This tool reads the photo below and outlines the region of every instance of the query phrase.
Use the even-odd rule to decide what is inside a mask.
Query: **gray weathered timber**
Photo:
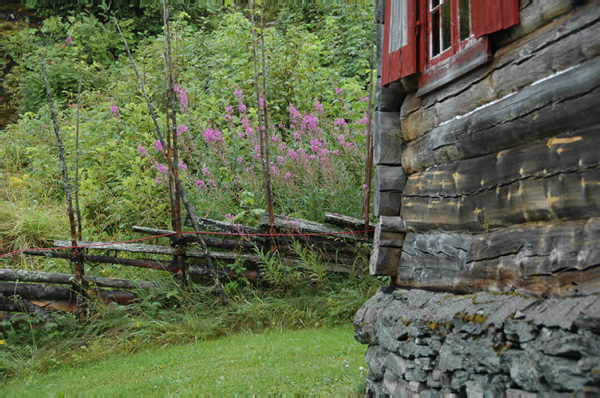
[[[374,189],[377,191],[387,191],[402,192],[407,181],[407,177],[402,167],[400,166],[396,167],[380,165],[376,167],[374,181]]]
[[[382,192],[378,190],[374,190],[374,215],[378,217],[383,216],[398,216],[399,214],[402,201],[402,193],[390,191]]]
[[[265,232],[259,229],[236,224],[229,223],[200,217],[196,217],[200,228],[208,231],[223,232],[230,232],[234,234],[240,234],[238,233],[249,234],[259,234]],[[189,217],[186,217],[185,222],[186,226],[192,226]]]
[[[457,294],[465,294],[485,291],[504,292],[515,292],[537,297],[567,297],[585,295],[600,295],[600,266],[591,267],[584,270],[570,269],[554,274],[537,274],[525,277],[521,277],[514,268],[496,269],[486,268],[460,272],[448,269],[430,268],[409,268],[401,265],[398,269],[394,285],[401,288],[420,289],[449,292]]]
[[[102,256],[83,254],[78,254],[86,261],[97,263],[119,264],[120,265],[137,267],[176,272],[177,268],[172,266],[171,261],[161,261],[142,259],[130,259],[108,256]],[[71,253],[67,253],[51,251],[41,251],[27,250],[22,253],[27,255],[36,256],[40,256],[50,258],[60,258],[69,260],[73,257]]]
[[[435,126],[459,116],[464,115],[483,105],[506,96],[558,71],[564,70],[594,58],[600,54],[600,42],[588,38],[600,35],[600,23],[598,13],[591,5],[580,9],[550,24],[544,28],[508,46],[501,48],[495,53],[493,62],[488,66],[478,69],[456,82],[424,98],[417,98],[410,94],[403,103],[401,111],[401,124],[403,136],[406,141],[411,141],[428,132]]]
[[[394,223],[384,224],[392,218],[390,217],[380,217],[376,228],[373,243],[373,250],[370,258],[369,269],[371,275],[380,275],[391,276],[396,275],[400,262],[405,235],[405,233],[396,229]],[[397,221],[396,217],[391,221]]]
[[[63,284],[74,284],[75,280],[74,275],[70,274],[54,273],[35,271],[30,271],[18,269],[0,269],[0,281],[27,282]],[[135,289],[139,288],[146,289],[155,288],[157,284],[153,282],[137,281],[132,281],[121,279],[115,279],[99,277],[86,276],[83,277],[84,282],[91,283],[99,287],[105,287],[123,289]]]
[[[404,241],[402,257],[402,266],[414,268],[437,268],[451,270],[464,270],[469,249],[474,236],[469,234],[451,233],[438,233],[422,234],[408,233]]]
[[[6,282],[0,282],[0,293],[6,297],[15,296],[30,300],[50,300],[74,302],[76,295],[74,291],[70,287],[62,286],[52,286],[41,284],[15,283]],[[100,298],[107,302],[113,301],[122,304],[130,302],[136,297],[135,293],[117,290],[104,290],[98,289],[89,292],[98,294]]]
[[[129,243],[122,243],[114,244],[110,242],[81,241],[77,243],[81,246],[87,246],[89,250],[98,250],[121,251],[135,253],[139,253],[156,254],[173,256],[178,253],[176,248],[156,245]],[[187,257],[192,257],[201,258],[206,257],[202,251],[189,249],[185,251]],[[62,240],[54,240],[54,247],[70,247],[70,241]]]
[[[411,175],[404,190],[404,195],[411,197],[427,196],[432,197],[458,197],[495,189],[518,181],[545,178],[562,173],[570,173],[600,167],[600,156],[592,148],[600,148],[600,125],[588,129],[567,133],[518,147],[475,158],[462,160],[434,167]]]
[[[559,174],[550,177],[520,181],[490,190],[468,196],[447,198],[405,197],[402,204],[401,214],[408,231],[422,231],[429,230],[433,227],[449,231],[483,232],[529,222],[547,222],[563,220],[574,220],[600,215],[600,169],[590,169],[579,172]]]
[[[453,120],[434,128],[431,132],[404,148],[402,155],[402,166],[410,174],[430,166],[451,162],[456,160],[480,156],[572,130],[582,129],[600,124],[600,112],[597,112],[597,105],[600,101],[600,57],[533,85],[527,87],[513,95],[507,96],[492,106],[482,108],[468,117]]]
[[[370,259],[369,269],[370,275],[377,276],[395,276],[398,271],[398,265],[400,262],[402,248],[378,246],[374,246]]]
[[[378,227],[381,231],[392,232],[407,232],[403,221],[400,216],[380,216],[378,222]]]
[[[324,223],[326,223],[337,226],[343,228],[349,228],[353,230],[363,230],[365,222],[363,220],[348,216],[340,214],[325,212],[323,219]],[[374,229],[376,226],[376,224],[371,222],[369,224],[370,229]]]
[[[275,216],[275,226],[278,228],[283,228],[295,233],[332,234],[332,238],[336,236],[341,239],[360,240],[360,232],[357,234],[346,234],[347,230],[332,226],[325,225],[318,223],[306,220],[290,217]],[[266,213],[262,213],[260,219],[261,225],[268,225],[268,216]]]
[[[234,249],[241,248],[249,250],[254,250],[257,245],[262,248],[262,243],[260,239],[256,240],[256,242],[249,242],[240,237],[239,239],[224,239],[207,236],[203,236],[208,247],[227,249]],[[172,234],[167,237],[172,239],[176,239],[175,231],[136,226],[132,227],[133,232],[137,232],[152,235],[161,235]],[[187,243],[199,243],[199,239],[196,234],[183,232],[183,235],[181,239]]]
[[[400,128],[399,114],[394,112],[386,112],[376,111],[374,118],[374,129],[373,133],[374,143],[374,163],[377,165],[399,165],[401,162],[402,146],[402,138]]]
[[[397,282],[406,287],[423,288],[441,283],[441,279],[448,277],[448,282],[444,286],[452,285],[452,292],[469,292],[488,289],[506,291],[516,285],[523,289],[530,288],[535,289],[530,294],[540,294],[538,284],[562,274],[558,281],[580,280],[576,273],[596,267],[600,264],[600,218],[588,219],[548,224],[538,223],[512,227],[489,233],[478,234],[448,233],[443,232],[422,234],[408,233],[404,242],[401,265]],[[595,282],[590,279],[591,287],[581,286],[586,292],[594,288]],[[552,285],[556,295],[560,291],[561,285]],[[574,286],[570,294],[582,294],[576,292],[577,286]],[[589,283],[582,279],[581,285]],[[489,284],[484,283],[486,278],[490,280]]]
[[[397,82],[392,83],[384,87],[381,86],[381,80],[379,78],[377,90],[375,96],[375,111],[399,113],[402,103],[406,95],[403,87],[401,83]]]
[[[3,298],[0,298],[0,311],[19,312],[25,313],[41,318],[47,322],[51,322],[54,321],[54,317],[44,309],[28,300],[25,299],[11,300]],[[9,319],[13,318],[11,316]]]

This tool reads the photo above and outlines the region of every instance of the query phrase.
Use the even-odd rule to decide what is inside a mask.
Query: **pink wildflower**
[[[240,164],[244,163],[243,162],[243,157],[238,157],[237,159],[237,163]]]
[[[187,170],[188,168],[188,166],[183,162],[185,161],[181,160],[178,166],[183,170]]]
[[[147,151],[146,150],[143,146],[139,145],[138,146],[138,151],[141,156],[143,156],[147,155]]]
[[[280,139],[279,135],[277,134],[273,136],[272,139],[273,142],[278,142]]]
[[[182,112],[185,112],[188,106],[188,97],[185,91],[185,89],[181,88],[176,84],[174,88],[178,95],[179,96],[180,104]]]
[[[238,106],[239,111],[241,114],[245,114],[247,112],[247,108],[245,104],[241,103],[239,103]]]
[[[340,134],[338,137],[338,142],[340,146],[343,146],[345,142],[345,139],[344,134]]]
[[[177,136],[181,136],[182,134],[183,133],[188,132],[188,129],[186,125],[184,123],[177,128]]]
[[[164,174],[166,172],[167,168],[166,166],[161,163],[158,163],[157,165],[157,169],[160,170],[158,171]]]
[[[164,150],[164,149],[160,140],[156,140],[155,144],[155,148],[157,152],[160,152]]]
[[[111,99],[111,104],[110,109],[112,113],[113,117],[118,118],[119,118],[120,114],[119,110],[115,103],[113,99]]]
[[[279,156],[278,155],[277,160],[280,163],[284,163],[285,161],[284,157],[283,156]]]
[[[319,101],[316,101],[315,104],[315,110],[318,112],[322,112],[324,111],[323,106]]]
[[[215,180],[213,179],[209,179],[208,181],[208,185],[214,187],[212,188],[216,188],[217,186],[217,184]]]
[[[337,88],[336,86],[335,91],[336,95],[340,95],[343,94],[343,89],[341,88]]]
[[[291,179],[292,177],[292,176],[291,172],[287,172],[284,177],[286,179]]]
[[[361,102],[366,102],[370,99],[369,98],[365,96],[366,97],[362,97],[361,100]]]
[[[65,40],[66,44],[66,45],[70,45],[72,41],[72,37],[70,36]]]
[[[339,125],[343,127],[345,127],[347,124],[344,119],[345,118],[341,118],[337,120],[334,123],[334,125]]]
[[[237,99],[238,97],[238,100],[241,100],[242,99],[243,93],[239,88],[239,87],[235,89],[234,94]]]
[[[206,185],[204,181],[199,179],[197,180],[196,181],[196,185],[200,190],[204,190],[206,187]]]
[[[156,183],[157,185],[161,185],[163,181],[162,178],[156,177],[158,178],[155,178]]]
[[[212,174],[208,168],[204,167],[202,169],[202,174],[205,176],[212,176]]]
[[[229,213],[225,215],[225,218],[229,220],[233,220],[235,216],[233,214]]]

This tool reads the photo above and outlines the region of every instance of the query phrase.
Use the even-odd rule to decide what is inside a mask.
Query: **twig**
[[[172,200],[172,225],[177,235],[178,240],[176,244],[177,253],[175,257],[178,269],[178,276],[182,282],[186,280],[186,264],[184,260],[185,255],[183,245],[181,240],[182,236],[181,203],[181,185],[178,176],[178,156],[177,137],[176,130],[177,126],[173,67],[171,51],[169,13],[169,8],[168,1],[164,0],[163,5],[163,10],[166,48],[167,52],[165,60],[169,71],[169,78],[167,86],[167,99],[170,98],[171,112],[171,133],[167,135],[172,139],[172,146],[169,145],[168,150],[169,166],[171,170],[170,175],[172,175],[175,185],[174,197]],[[168,127],[168,105],[167,107],[167,129]]]
[[[77,246],[77,235],[71,195],[71,191],[69,182],[67,166],[65,160],[63,143],[57,116],[53,104],[53,100],[48,80],[46,76],[43,57],[40,51],[38,53],[41,67],[41,71],[45,86],[49,102],[50,109],[58,144],[60,161],[62,170],[63,182],[66,195],[67,206],[67,210],[69,218],[71,234],[72,246]],[[77,301],[78,313],[77,315],[81,322],[85,322],[87,315],[87,301],[83,298],[84,292],[81,283],[84,273],[83,265],[78,258],[78,249],[74,247],[71,258],[75,267],[75,281],[80,285],[81,289],[77,295]]]
[[[367,123],[367,154],[365,175],[366,175],[365,190],[363,202],[363,210],[362,214],[365,225],[364,230],[364,240],[368,242],[369,236],[369,218],[370,212],[371,190],[372,180],[373,158],[372,121],[372,110],[373,88],[374,39],[376,22],[374,20],[371,36],[371,40],[370,45],[371,51],[369,64],[370,68],[369,79],[370,77]]]
[[[74,190],[76,210],[77,221],[78,231],[78,240],[83,240],[82,235],[82,228],[81,215],[79,201],[79,138],[80,104],[80,96],[82,83],[82,79],[80,76],[78,89],[77,112],[76,137],[76,147],[75,170],[75,190]]]
[[[163,147],[167,147],[154,112],[154,109],[145,91],[144,86],[136,67],[135,62],[127,45],[126,40],[118,24],[118,20],[114,18],[115,23],[123,41],[133,68],[137,76],[139,88],[141,90],[149,108],[150,113],[155,125],[155,130]],[[224,305],[228,306],[228,301],[219,279],[206,244],[206,243],[200,234],[199,238],[207,263],[208,267],[215,283],[215,286],[218,291]],[[181,199],[183,202],[189,217],[192,222],[193,227],[195,231],[199,232],[200,228],[193,208],[188,198],[185,190],[183,186],[181,186]]]
[[[265,194],[267,215],[269,215],[269,228],[271,234],[275,234],[274,219],[274,212],[272,191],[270,174],[269,139],[269,131],[268,116],[266,96],[266,75],[264,43],[264,23],[262,23],[262,7],[261,10],[261,20],[262,30],[261,34],[262,42],[262,76],[263,86],[262,109],[262,115],[264,118],[264,126],[263,126],[261,114],[261,104],[260,87],[258,73],[258,60],[255,35],[254,0],[249,0],[252,29],[252,37],[255,73],[255,81],[258,110],[258,118],[259,122],[258,127],[259,141],[261,152],[261,161]],[[272,244],[271,252],[275,252],[275,246]]]

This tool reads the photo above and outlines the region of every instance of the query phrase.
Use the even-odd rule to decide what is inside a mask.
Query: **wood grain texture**
[[[374,189],[377,191],[386,191],[403,192],[407,179],[406,174],[401,166],[394,167],[392,166],[378,166],[375,171],[374,178]]]
[[[375,189],[373,201],[374,203],[374,208],[373,212],[376,217],[385,216],[398,216],[400,212],[400,209],[402,201],[402,193],[389,191],[383,192]]]
[[[493,105],[481,109],[471,115],[450,121],[436,127],[428,134],[407,146],[402,152],[402,164],[407,173],[411,174],[427,167],[451,162],[457,160],[480,156],[574,130],[582,129],[600,124],[600,112],[597,112],[597,105],[600,101],[600,58],[598,58],[534,85],[529,86],[515,94],[507,97]]]
[[[594,279],[587,281],[582,275],[598,276],[597,272],[588,270],[597,269],[600,264],[600,218],[595,218],[553,223],[533,223],[521,226],[515,226],[489,233],[473,234],[440,232],[423,234],[408,233],[404,242],[400,266],[398,270],[397,284],[404,287],[433,289],[458,293],[470,293],[483,290],[514,291],[537,295],[563,295],[588,294],[596,290],[600,281]],[[548,284],[547,289],[540,284]]]
[[[468,196],[435,198],[425,197],[404,197],[400,214],[408,231],[426,231],[437,229],[452,231],[483,232],[529,222],[572,220],[596,216],[600,215],[600,169],[590,169],[575,173],[563,173],[548,177],[519,181],[494,189]]]
[[[467,159],[433,167],[411,175],[406,184],[404,191],[404,196],[458,197],[495,189],[522,180],[545,178],[561,173],[569,173],[600,167],[600,157],[595,149],[600,147],[600,125],[591,128],[563,134],[518,147],[475,158]]]
[[[409,95],[403,104],[401,110],[401,123],[403,136],[406,141],[412,141],[431,130],[435,126],[445,122],[457,116],[465,114],[491,101],[496,100],[517,91],[542,78],[592,59],[600,55],[600,41],[589,39],[600,35],[600,7],[590,4],[561,18],[509,45],[502,47],[494,53],[494,60],[490,65],[472,72],[448,86],[434,92],[424,98],[419,99]],[[555,10],[547,15],[555,13],[563,13]]]
[[[394,112],[386,112],[376,111],[374,117],[374,128],[373,132],[374,150],[374,163],[377,165],[399,165],[401,161],[402,143],[402,138],[400,130],[400,125],[399,114]]]

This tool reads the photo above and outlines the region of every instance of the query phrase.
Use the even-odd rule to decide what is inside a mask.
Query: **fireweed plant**
[[[338,117],[328,117],[323,104],[316,99],[313,109],[301,112],[293,104],[289,105],[288,124],[278,123],[273,126],[269,142],[271,154],[270,171],[272,178],[276,213],[319,219],[324,211],[330,211],[359,216],[364,176],[366,117],[354,121],[344,118],[343,89],[334,87],[335,92],[339,99]],[[239,88],[234,91],[235,104],[229,103],[224,109],[220,120],[210,121],[195,133],[186,125],[188,100],[185,90],[179,86],[175,89],[180,100],[181,122],[176,129],[181,145],[179,172],[190,193],[199,212],[239,222],[253,223],[264,209],[265,201],[260,170],[260,149],[257,122],[258,107],[253,108]],[[166,185],[168,171],[165,150],[159,140],[137,145],[139,154],[151,166],[157,186]],[[214,214],[217,204],[227,203],[230,207],[218,206],[217,212],[227,212],[222,214]],[[258,106],[263,105],[262,97]]]

